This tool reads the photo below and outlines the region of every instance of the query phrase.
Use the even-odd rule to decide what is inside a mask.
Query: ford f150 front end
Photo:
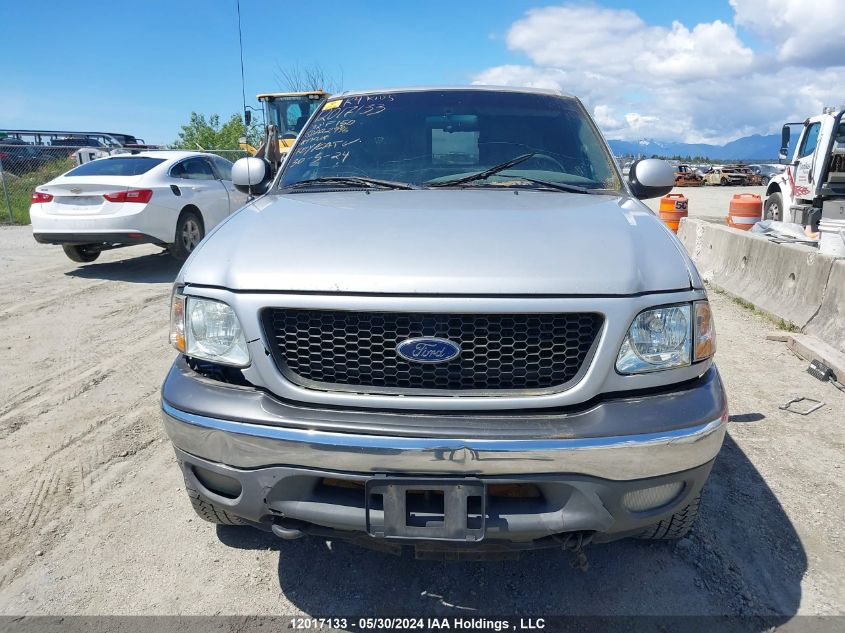
[[[686,534],[696,517],[699,495],[723,441],[728,407],[712,357],[716,346],[712,318],[701,280],[677,239],[639,200],[672,188],[674,170],[658,161],[641,161],[623,181],[599,133],[578,100],[542,91],[464,88],[344,94],[325,102],[305,127],[275,180],[260,197],[225,222],[197,248],[179,274],[172,298],[171,340],[180,353],[161,390],[164,418],[197,513],[212,522],[261,526],[287,539],[312,534],[417,548],[483,551],[560,545],[569,539],[672,538]],[[242,187],[254,192],[263,168],[255,158],[245,160]]]

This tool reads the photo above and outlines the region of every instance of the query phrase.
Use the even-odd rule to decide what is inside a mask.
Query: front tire
[[[775,192],[768,196],[766,199],[763,211],[763,220],[771,220],[782,221],[783,217],[783,208],[784,206],[782,194],[779,192]]]
[[[205,235],[203,222],[199,215],[193,211],[186,211],[180,215],[176,228],[175,241],[170,248],[171,254],[177,259],[181,261],[185,260],[196,247]]]
[[[189,484],[186,479],[185,485],[188,496],[194,510],[199,517],[210,523],[222,525],[238,526],[247,525],[242,519],[234,515],[230,514],[220,507],[210,503],[201,497],[198,491]]]
[[[62,247],[64,252],[68,258],[75,262],[82,263],[89,263],[95,261],[100,255],[102,252],[93,245],[85,245],[63,244]]]
[[[720,179],[720,182],[721,186],[726,186],[728,183],[727,179],[723,177],[723,178]]]
[[[700,503],[700,493],[690,504],[667,518],[647,528],[643,533],[639,534],[636,538],[646,540],[671,540],[683,538],[692,530],[698,515]]]

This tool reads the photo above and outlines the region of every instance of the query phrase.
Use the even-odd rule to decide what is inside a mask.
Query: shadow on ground
[[[758,413],[747,413],[743,414],[737,414],[729,416],[729,421],[732,422],[749,423],[761,421],[766,418],[764,414]]]
[[[692,537],[679,542],[650,542],[631,540],[592,546],[587,551],[591,568],[585,573],[571,567],[571,554],[550,549],[524,554],[520,560],[482,563],[417,561],[412,556],[396,557],[314,537],[286,543],[258,530],[218,526],[218,538],[230,547],[279,549],[279,585],[289,602],[312,616],[393,615],[421,616],[564,615],[766,615],[767,620],[743,619],[741,628],[765,630],[797,612],[801,594],[800,581],[807,566],[806,554],[780,503],[742,451],[728,435],[704,493],[701,516]]]
[[[90,279],[98,279],[119,281],[133,283],[172,283],[179,271],[182,264],[166,251],[135,257],[128,257],[119,261],[85,264],[64,274],[69,276]]]

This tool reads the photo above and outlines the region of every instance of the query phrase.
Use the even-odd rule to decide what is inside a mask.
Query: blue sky
[[[734,24],[735,8],[726,0],[687,3],[610,1],[576,4],[522,0],[378,1],[271,2],[266,0],[241,0],[247,101],[253,105],[255,93],[280,89],[273,73],[277,66],[320,64],[329,75],[342,76],[345,89],[431,84],[464,84],[499,76],[508,83],[540,83],[552,81],[566,91],[584,96],[589,108],[598,108],[609,123],[619,122],[619,136],[651,132],[645,122],[671,116],[657,105],[659,86],[636,81],[611,94],[598,94],[574,75],[581,69],[568,67],[566,43],[576,31],[594,38],[599,62],[601,53],[612,56],[614,47],[601,32],[590,33],[590,12],[606,11],[610,20],[627,8],[643,23],[630,26],[638,37],[653,27],[669,34],[676,19],[689,28],[722,20],[750,51],[765,50],[752,28]],[[171,142],[192,111],[229,115],[242,109],[235,0],[151,0],[130,2],[96,1],[14,3],[5,0],[0,8],[3,38],[0,42],[0,127],[87,129],[134,133],[150,142]],[[544,55],[535,40],[518,38],[518,25],[538,31],[546,25],[552,30],[544,35],[564,48]],[[567,12],[526,21],[528,11],[584,6],[577,24],[567,23]],[[725,136],[749,127],[741,122],[731,130],[720,130]],[[781,0],[733,0],[737,3],[776,2]],[[667,129],[665,136],[678,137],[679,129]],[[640,126],[625,128],[629,120]],[[660,41],[653,47],[659,55]]]

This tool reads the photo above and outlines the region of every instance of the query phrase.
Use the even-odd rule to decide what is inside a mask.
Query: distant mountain
[[[737,139],[724,145],[678,143],[657,141],[650,139],[644,139],[636,142],[617,140],[610,140],[609,144],[615,156],[641,155],[648,157],[655,155],[660,157],[687,156],[692,157],[699,156],[712,160],[763,161],[776,161],[781,137],[777,134],[769,135],[753,135]]]

